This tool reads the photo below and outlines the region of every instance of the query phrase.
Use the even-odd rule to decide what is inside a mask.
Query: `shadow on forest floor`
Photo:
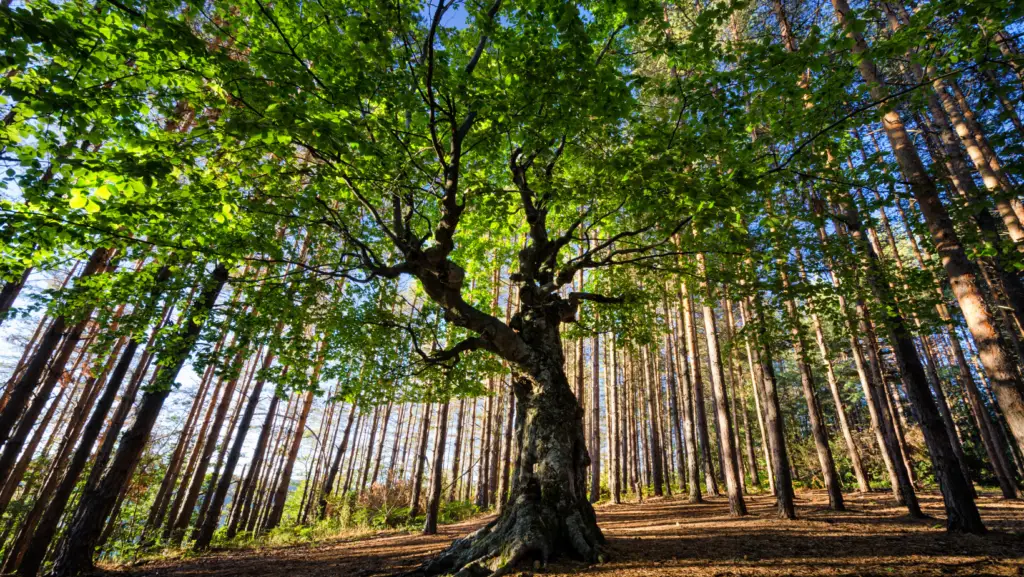
[[[593,567],[562,560],[542,570],[543,575],[724,577],[729,576],[877,576],[1024,575],[1024,501],[1004,501],[988,491],[977,502],[990,534],[984,537],[946,534],[940,497],[935,493],[920,493],[921,505],[931,519],[910,520],[887,493],[846,494],[848,512],[827,511],[827,497],[823,491],[801,491],[797,497],[797,521],[782,521],[775,516],[773,497],[766,495],[748,496],[749,516],[730,519],[725,497],[709,498],[705,504],[687,504],[685,498],[649,499],[641,504],[599,505],[598,518],[608,540],[611,560]],[[185,561],[157,561],[124,570],[133,577],[323,576],[342,577],[369,577],[411,568],[458,536],[479,527],[488,517],[443,527],[437,536],[392,532],[357,541],[331,541],[317,545],[270,549],[224,551]]]

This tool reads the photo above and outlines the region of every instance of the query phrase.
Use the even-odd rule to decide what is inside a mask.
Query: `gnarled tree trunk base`
[[[518,407],[516,418],[517,451],[509,499],[498,518],[476,532],[454,542],[450,547],[409,574],[421,577],[443,575],[462,577],[494,577],[507,574],[516,568],[530,566],[537,562],[544,564],[555,557],[563,556],[591,563],[603,561],[605,540],[586,492],[587,471],[590,461],[585,444],[581,409],[566,381],[560,365],[556,362],[533,375],[516,374],[512,380]]]
[[[535,561],[545,565],[549,560],[561,555],[591,563],[605,560],[604,537],[597,525],[593,509],[586,500],[567,511],[546,506],[525,490],[514,502],[509,504],[501,516],[477,531],[452,543],[446,550],[407,575],[422,576],[453,575],[457,577],[496,577],[507,574],[519,567],[530,567]]]

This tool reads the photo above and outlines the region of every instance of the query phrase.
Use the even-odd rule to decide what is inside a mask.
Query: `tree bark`
[[[712,385],[717,401],[715,408],[718,426],[720,452],[725,465],[724,469],[726,486],[732,516],[742,516],[746,514],[746,507],[743,499],[738,460],[737,448],[734,444],[733,425],[728,410],[728,401],[719,345],[717,325],[706,280],[702,278],[705,292],[702,305]],[[704,254],[698,254],[699,269],[704,272]]]
[[[979,348],[988,374],[999,395],[1000,403],[1019,443],[1024,442],[1024,389],[1003,341],[995,329],[963,247],[935,186],[917,153],[898,113],[892,109],[882,113],[882,122],[894,154],[904,173],[925,219],[957,299]],[[981,534],[985,530],[958,466],[951,468],[953,457],[947,436],[938,437],[931,429],[933,412],[937,413],[922,374],[920,383],[914,382],[914,391],[908,391],[918,410],[937,475],[940,479],[947,511],[947,529]],[[832,0],[840,22],[854,42],[853,52],[861,59],[858,66],[873,99],[881,101],[889,96],[884,80],[867,52],[868,48],[863,36],[853,28],[851,10],[846,0]],[[909,364],[908,369],[915,372],[920,368],[915,350],[912,357],[906,338],[898,334],[897,347]],[[941,427],[941,420],[935,415],[937,424]],[[922,384],[925,390],[917,390]]]
[[[35,577],[41,567],[50,544],[57,532],[59,522],[64,513],[65,508],[91,455],[107,416],[122,385],[135,356],[140,342],[130,337],[102,392],[96,401],[88,421],[82,430],[78,445],[49,501],[35,526],[34,531],[26,531],[26,535],[31,535],[19,562],[17,555],[12,554],[10,563],[22,577]],[[158,288],[170,278],[170,268],[164,267],[157,274],[156,279]],[[26,527],[32,527],[27,519],[23,522]]]
[[[70,319],[63,314],[57,317],[44,335],[21,377],[9,390],[6,403],[0,413],[0,446],[4,446],[0,458],[0,475],[6,476],[21,450],[24,442],[54,387],[63,375],[66,365],[91,317],[92,308],[87,306],[87,310],[77,311],[79,320],[69,328],[67,324]],[[103,271],[111,253],[108,249],[100,248],[93,251],[79,278],[79,282]]]
[[[796,519],[791,473],[777,391],[776,378],[764,322],[763,306],[760,293],[755,293],[753,309],[756,313],[755,324],[759,349],[762,394],[767,432],[771,439],[770,445],[775,486],[777,514],[784,519]]]
[[[153,384],[143,397],[133,424],[124,435],[108,470],[96,487],[91,487],[86,490],[68,527],[67,537],[56,555],[51,574],[55,577],[75,577],[92,570],[94,552],[104,523],[114,507],[137,464],[165,400],[174,385],[175,380],[196,342],[205,319],[210,313],[228,277],[227,266],[217,265],[197,301],[183,316],[185,321],[180,334],[180,342],[168,352],[169,358],[161,364]]]
[[[717,496],[718,492],[708,431],[704,400],[703,378],[701,372],[699,350],[696,333],[695,313],[691,297],[688,292],[686,284],[682,282],[682,288],[685,298],[683,302],[684,306],[684,319],[687,319],[687,359],[690,372],[692,390],[691,395],[694,411],[697,438],[701,457],[704,467],[705,489],[708,495]]]
[[[265,383],[265,379],[262,375],[268,370],[273,361],[274,355],[268,348],[263,360],[260,371],[261,376],[257,379],[251,391],[235,433],[235,437],[228,454],[226,463],[217,483],[216,489],[211,498],[206,516],[199,528],[193,547],[198,550],[208,548],[220,521],[221,511],[231,484],[233,480],[234,470],[240,458],[245,439],[247,435]],[[242,484],[240,480],[233,500],[240,500]],[[278,332],[284,327],[278,324]]]
[[[699,464],[702,457],[698,451],[692,383],[695,371],[700,371],[693,363],[695,342],[691,337],[692,311],[688,295],[685,291],[685,285],[680,282],[680,305],[677,309],[679,316],[677,326],[684,334],[677,337],[676,341],[680,349],[679,356],[681,384],[680,388],[683,406],[684,443],[687,457],[687,468],[688,502],[693,503],[703,503],[700,484],[700,471]]]
[[[596,561],[604,541],[587,496],[586,468],[589,464],[582,418],[582,410],[564,373],[561,350],[556,329],[543,337],[550,345],[535,348],[544,360],[534,359],[540,366],[530,373],[514,370],[513,385],[519,410],[516,414],[516,434],[520,451],[512,481],[509,505],[497,518],[468,539],[457,541],[444,552],[421,567],[418,573],[429,575],[451,573],[461,569],[471,574],[484,569],[488,574],[502,567],[511,566],[532,557],[544,562],[564,549],[589,562]]]
[[[410,504],[409,519],[413,520],[420,514],[420,500],[424,467],[426,460],[429,435],[430,422],[432,410],[431,404],[427,403],[424,407],[416,453],[414,458]]]
[[[797,365],[801,380],[801,385],[815,446],[831,509],[839,511],[845,510],[840,482],[836,469],[819,403],[815,391],[814,381],[806,348],[807,348],[797,306],[792,297],[788,297],[785,302],[788,313]],[[783,289],[789,292],[790,286],[788,276],[784,269],[786,263],[779,262]]]
[[[450,402],[445,402],[440,404],[430,488],[423,534],[430,535],[437,534],[437,523],[442,490],[444,457],[446,445],[449,407]]]
[[[5,282],[3,287],[0,291],[0,326],[6,320],[8,312],[12,307],[24,285],[32,271],[31,267],[25,269],[18,278]]]

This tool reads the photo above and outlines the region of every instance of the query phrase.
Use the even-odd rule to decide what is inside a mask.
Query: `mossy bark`
[[[413,575],[497,576],[506,574],[518,565],[534,561],[544,564],[550,559],[562,555],[588,562],[600,561],[605,541],[587,494],[589,457],[583,423],[583,411],[570,387],[565,373],[557,321],[525,321],[521,334],[533,350],[528,368],[514,368],[512,383],[518,409],[514,420],[518,451],[515,455],[508,502],[496,519],[480,530],[454,542],[449,548],[414,571]]]

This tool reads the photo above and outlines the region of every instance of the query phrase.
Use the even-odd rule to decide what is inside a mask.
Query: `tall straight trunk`
[[[897,504],[906,506],[911,516],[918,517],[922,515],[911,479],[896,434],[895,427],[884,396],[881,370],[876,350],[877,340],[867,305],[859,296],[855,296],[855,306],[851,308],[840,288],[846,288],[841,282],[834,265],[828,258],[825,263],[833,286],[837,290],[839,307],[845,319],[851,351],[869,412],[870,420],[883,461],[889,476],[891,489]],[[827,244],[828,238],[823,224],[818,224],[818,235],[823,247]],[[815,212],[821,217],[824,213],[824,205],[816,199],[811,199]],[[866,345],[862,348],[858,335],[863,335]],[[837,220],[837,232],[844,232]],[[846,247],[852,250],[859,247]]]
[[[490,446],[490,436],[492,432],[492,421],[495,411],[495,397],[491,395],[486,398],[484,414],[482,416],[480,439],[480,452],[476,499],[476,506],[482,509],[486,509],[490,502],[489,490],[490,459],[491,455]],[[495,391],[494,378],[488,378],[488,391]]]
[[[239,379],[239,373],[247,346],[243,345],[231,365],[236,373],[228,382],[220,396],[220,402],[216,405],[216,411],[211,427],[199,456],[198,464],[186,491],[182,506],[179,510],[177,518],[171,520],[171,543],[178,545],[184,537],[193,515],[202,488],[206,481],[206,473],[228,411],[233,403],[234,392]],[[214,405],[215,399],[211,399],[211,409]]]
[[[230,441],[234,436],[243,407],[247,404],[248,397],[253,384],[258,359],[263,348],[259,348],[256,358],[250,364],[250,369],[244,380],[244,384],[238,399],[234,405],[223,440],[220,445],[216,462],[210,481],[203,494],[193,536],[197,536],[206,521],[215,492],[220,483],[220,478],[229,449]]]
[[[377,481],[380,469],[380,466],[390,421],[393,408],[393,403],[389,402],[385,410],[382,426],[380,441],[378,444],[376,455],[374,461],[374,466],[369,479],[371,489]]]
[[[734,443],[733,424],[728,409],[728,399],[723,371],[716,318],[711,303],[710,289],[706,280],[702,278],[704,293],[702,306],[705,328],[705,337],[707,345],[712,386],[717,402],[715,406],[720,453],[725,464],[724,473],[726,488],[730,504],[730,515],[735,516],[746,515],[746,509],[742,494],[737,449]],[[698,254],[698,262],[702,273],[704,268],[704,254]]]
[[[600,422],[601,413],[600,394],[600,336],[595,334],[592,343],[592,375],[591,404],[590,408],[591,414],[590,424],[591,428],[591,443],[589,447],[592,461],[590,475],[590,499],[592,504],[600,500],[601,490],[601,445]]]
[[[63,374],[68,361],[76,348],[92,314],[92,306],[78,312],[76,322],[68,328],[67,323],[73,320],[63,315],[58,316],[41,340],[39,345],[18,381],[10,388],[6,404],[0,412],[0,445],[4,446],[0,458],[0,475],[5,477],[11,469],[39,415],[49,399],[51,393]],[[111,252],[103,247],[94,251],[79,277],[79,283],[105,270]]]
[[[863,350],[867,352],[865,365],[868,372],[867,383],[864,392],[870,410],[874,410],[877,417],[885,453],[887,457],[891,475],[895,480],[893,487],[897,503],[906,505],[909,513],[913,518],[922,516],[914,488],[909,465],[901,439],[899,425],[890,404],[892,398],[888,395],[877,347],[878,339],[867,307],[863,300],[858,299],[855,306],[859,324],[859,332],[865,336]],[[859,351],[861,346],[855,337],[851,336],[851,345]]]
[[[67,433],[66,442],[32,508],[24,518],[16,541],[9,548],[6,562],[1,570],[5,573],[12,573],[19,569],[26,557],[26,551],[30,551],[29,565],[22,574],[36,574],[42,561],[42,554],[36,562],[35,557],[39,552],[34,550],[41,546],[43,555],[55,532],[57,523],[95,442],[103,423],[103,418],[109,410],[137,349],[138,343],[130,339],[121,356],[117,357],[120,342],[112,353],[102,373],[95,383],[96,390],[82,396],[75,408],[78,417]],[[103,386],[111,365],[117,359],[109,381]],[[94,408],[93,415],[86,424],[85,419]],[[97,397],[98,389],[103,387],[103,394]],[[76,440],[79,448],[72,453]],[[98,418],[95,411],[103,411]],[[53,509],[57,518],[51,518]]]
[[[661,456],[662,452],[660,437],[660,424],[657,417],[658,411],[655,379],[657,375],[652,375],[648,359],[649,353],[646,346],[641,351],[641,360],[644,388],[644,397],[650,417],[648,422],[649,430],[649,451],[652,473],[651,478],[653,486],[653,495],[658,496],[663,495],[664,475]]]
[[[610,462],[608,470],[610,497],[613,504],[619,504],[621,500],[621,463],[622,459],[621,450],[622,441],[620,427],[621,422],[618,379],[618,361],[616,348],[613,340],[605,340],[606,355],[610,352],[611,360],[609,364],[607,355],[605,364],[607,373],[605,383],[605,394],[606,402],[609,455]]]
[[[184,324],[179,333],[177,346],[168,351],[169,358],[160,363],[153,385],[143,396],[133,424],[125,433],[107,471],[97,486],[88,488],[82,496],[72,519],[69,523],[63,546],[56,553],[52,574],[56,577],[72,577],[91,571],[95,549],[104,523],[116,504],[138,463],[163,404],[173,387],[178,374],[191,352],[199,336],[203,321],[211,312],[228,277],[227,266],[218,264],[196,302],[183,314]]]
[[[503,379],[499,378],[495,382],[495,412],[492,417],[490,438],[489,457],[488,489],[489,501],[490,506],[497,506],[498,498],[498,488],[500,471],[502,431],[504,422],[504,417],[511,408],[506,406],[505,397],[502,392]]]
[[[767,433],[771,437],[770,447],[772,455],[772,468],[774,475],[777,512],[781,518],[795,519],[794,497],[789,460],[779,404],[776,379],[771,354],[771,350],[764,322],[765,315],[760,293],[755,293],[753,310],[756,315],[754,322],[759,344],[759,351],[762,393]]]
[[[194,445],[191,449],[191,453],[169,511],[169,520],[164,527],[163,538],[173,541],[172,534],[176,523],[189,493],[190,482],[194,475],[196,468],[200,466],[201,457],[207,445],[206,440],[217,409],[217,399],[226,387],[225,379],[221,376],[214,387],[208,403],[202,403],[206,410],[205,416]]]
[[[701,458],[704,466],[704,475],[707,495],[715,496],[719,495],[715,475],[705,410],[703,380],[701,372],[701,363],[697,338],[695,315],[692,298],[689,294],[686,284],[682,283],[684,314],[686,321],[688,364],[692,389],[691,396],[694,409],[695,423]]]
[[[687,465],[686,471],[688,490],[688,499],[691,504],[703,502],[700,484],[700,470],[699,466],[702,456],[698,449],[692,381],[696,378],[695,372],[699,373],[699,367],[693,363],[695,356],[695,341],[691,338],[692,330],[692,309],[688,295],[685,291],[684,284],[680,282],[680,305],[677,309],[679,316],[677,327],[683,334],[677,336],[676,341],[679,348],[679,362],[681,369],[679,373],[681,384],[680,389],[683,407],[684,444],[686,449]]]
[[[461,452],[463,448],[463,428],[465,417],[465,399],[460,399],[457,412],[456,421],[456,434],[453,452],[453,461],[451,469],[451,482],[447,499],[449,501],[455,501],[461,475],[460,470]]]
[[[684,485],[684,479],[687,471],[683,438],[682,424],[680,418],[679,402],[677,389],[679,380],[677,376],[676,365],[677,353],[674,348],[672,331],[669,331],[665,338],[668,377],[667,384],[670,408],[671,433],[674,437],[676,450],[674,454],[676,467],[680,476],[680,486]],[[669,314],[667,303],[664,307],[667,319]],[[608,434],[614,434],[610,429]]]
[[[407,410],[411,406],[404,403],[400,405],[397,421],[397,428],[392,445],[387,472],[386,471],[385,488],[386,492],[390,490],[391,486],[394,481],[395,469],[402,439],[407,433],[405,428],[407,419],[409,420]],[[452,489],[454,494],[457,485],[453,484]],[[453,475],[453,478],[458,478],[457,470]],[[461,435],[461,424],[460,426],[460,437]],[[454,500],[454,496],[449,500]]]
[[[423,533],[429,535],[437,534],[437,521],[441,498],[443,478],[443,467],[446,443],[449,409],[450,402],[440,403],[436,436],[429,497],[427,505],[426,516]]]
[[[993,426],[978,390],[977,385],[967,361],[959,339],[953,326],[950,312],[944,303],[944,296],[939,279],[933,275],[932,279],[935,284],[935,292],[939,298],[935,308],[944,325],[944,330],[957,367],[960,385],[965,389],[967,400],[978,426],[981,439],[1005,498],[1016,498],[1018,491],[1013,480],[1013,475],[1006,463],[1004,455],[1007,442],[1001,426]],[[898,200],[895,205],[906,229],[915,257],[920,268],[927,269],[925,262],[929,256],[924,254],[911,231],[902,206]]]
[[[9,473],[7,483],[0,495],[0,511],[6,510],[9,504],[25,475],[29,466],[32,462],[42,438],[59,407],[63,406],[63,400],[70,387],[68,383],[64,382],[48,406],[47,410],[39,420],[35,431],[31,438],[24,448],[24,453]],[[27,485],[24,489],[24,493],[28,493],[30,489]]]
[[[788,297],[785,302],[789,318],[790,328],[798,370],[801,378],[801,386],[808,413],[808,417],[822,474],[829,499],[830,508],[834,510],[845,510],[840,481],[836,469],[819,403],[815,391],[815,385],[806,348],[806,344],[797,306],[792,297]],[[788,292],[791,288],[788,276],[784,269],[786,263],[779,263],[783,289]]]
[[[988,409],[979,390],[963,351],[962,347],[954,329],[947,323],[946,328],[949,342],[958,366],[961,387],[964,389],[968,404],[977,425],[982,442],[997,479],[1003,498],[1010,499],[1019,498],[1020,494],[1015,482],[1013,472],[1005,460],[1008,442],[999,423],[993,423]]]
[[[424,467],[427,456],[427,452],[430,423],[432,409],[430,403],[426,403],[424,407],[419,439],[416,452],[415,454],[410,503],[409,519],[413,520],[420,514],[420,500]]]
[[[237,465],[253,416],[258,405],[265,382],[263,375],[270,367],[275,357],[269,346],[261,364],[260,378],[258,377],[250,393],[236,431],[234,439],[223,470],[217,483],[216,489],[210,498],[207,512],[205,518],[199,527],[193,547],[200,550],[207,548],[219,523],[222,509],[232,482],[234,470]],[[242,485],[240,480],[234,499],[240,499]],[[278,334],[284,326],[279,324],[277,328]]]
[[[372,423],[370,429],[370,434],[363,466],[361,468],[360,480],[356,491],[357,495],[362,495],[364,491],[370,471],[370,464],[374,455],[374,449],[377,445],[376,438],[381,416],[381,406],[377,405],[374,410]]]
[[[91,415],[83,430],[77,447],[68,465],[45,510],[42,514],[18,564],[17,558],[13,556],[19,575],[26,577],[35,577],[41,567],[47,551],[57,531],[59,522],[66,506],[88,461],[115,398],[122,385],[133,360],[139,343],[134,339],[130,339],[94,407]],[[166,280],[166,276],[159,280]]]
[[[764,404],[761,400],[762,393],[765,389],[760,368],[760,356],[753,340],[756,335],[751,335],[749,330],[746,335],[745,346],[751,382],[751,387],[761,440],[762,450],[765,457],[766,472],[770,492],[775,495],[775,484],[770,445],[771,438],[768,434],[765,419]],[[749,324],[751,317],[747,308],[747,299],[742,299],[739,304],[740,308],[741,321],[745,329]]]
[[[149,369],[155,355],[157,335],[171,323],[171,317],[176,305],[176,298],[171,298],[164,306],[164,313],[159,324],[151,332],[144,351],[140,358],[131,378],[110,418],[106,428],[98,441],[100,446],[93,457],[90,473],[86,482],[86,487],[95,488],[99,483],[106,468],[118,437],[127,419],[143,381],[150,375]],[[160,376],[160,370],[154,370],[149,380],[149,386]],[[188,299],[194,298],[195,287]]]
[[[47,339],[43,336],[43,342],[22,378],[13,387],[7,405],[0,413],[0,444],[3,444],[3,450],[0,454],[0,478],[6,483],[6,478],[14,472],[13,463],[22,450],[43,409],[49,401],[53,388],[60,379],[86,328],[92,315],[91,306],[88,310],[80,313],[81,318],[67,333],[63,333],[63,338],[57,351],[46,367],[46,376],[38,383],[41,373],[34,379],[32,378],[47,359],[41,359]],[[101,272],[110,253],[104,249],[96,249],[82,273],[83,277]],[[15,410],[28,405],[9,438],[5,436],[7,420],[18,417]],[[27,398],[19,395],[20,391],[34,390],[35,396],[30,404]],[[62,325],[62,320],[66,318],[62,316],[57,318],[50,330]]]
[[[344,456],[347,452],[350,439],[351,432],[357,411],[357,405],[350,405],[345,427],[341,443],[335,454],[334,458],[321,490],[321,499],[319,504],[320,510],[319,515],[320,519],[325,518],[328,499],[334,490],[334,484],[340,469]]]
[[[953,419],[946,394],[942,387],[942,383],[937,372],[937,362],[931,335],[921,337],[921,343],[927,363],[926,367],[928,379],[935,401],[938,410],[942,420],[954,454],[963,475],[968,484],[972,496],[977,499],[978,495],[971,481],[971,474],[959,435],[957,425]],[[917,326],[920,331],[922,326],[918,320]]]
[[[480,403],[474,400],[470,422],[470,435],[468,445],[467,477],[464,486],[464,500],[469,501],[473,494],[473,472],[475,460],[477,443],[476,440],[477,413]]]
[[[177,482],[181,467],[187,450],[193,438],[194,428],[200,414],[202,407],[206,406],[206,394],[213,375],[213,363],[207,366],[200,380],[199,387],[188,414],[180,432],[173,452],[168,462],[167,467],[149,514],[146,525],[147,530],[154,530],[162,527],[171,498],[174,486]]]
[[[815,339],[826,368],[826,375],[829,388],[836,410],[837,421],[846,446],[852,469],[858,485],[858,491],[862,493],[870,493],[870,481],[866,472],[848,420],[845,404],[842,398],[839,383],[835,374],[831,353],[827,344],[819,315],[815,309],[813,299],[807,299],[806,305],[810,314],[815,333]],[[801,249],[797,247],[796,254],[801,280],[806,283],[807,279]]]
[[[737,411],[742,417],[744,436],[745,455],[747,460],[747,467],[750,477],[751,483],[756,486],[760,486],[760,481],[757,460],[754,447],[753,437],[749,421],[748,409],[749,405],[745,391],[737,376],[733,373],[734,383],[734,400],[736,390],[740,391]],[[730,368],[731,375],[734,367],[739,366],[737,373],[743,375],[742,362],[737,357],[740,353],[735,337],[735,320],[732,301],[727,298],[722,300],[726,315],[727,327],[726,336],[731,345]]]
[[[315,391],[311,390],[306,393],[293,434],[279,482],[274,492],[271,511],[263,527],[266,531],[278,526],[282,519],[292,476],[292,473],[305,431],[307,421],[312,405]]]
[[[248,529],[257,533],[261,533],[267,530],[265,524],[272,510],[277,487],[281,478],[287,454],[284,448],[284,443],[291,438],[294,432],[299,404],[293,395],[289,400],[285,410],[282,426],[277,432],[274,445],[271,453],[273,460],[266,469],[266,474],[259,486],[259,490],[253,512],[249,520]]]
[[[237,509],[237,514],[230,519],[226,535],[228,539],[233,538],[239,529],[246,530],[251,504],[255,494],[260,473],[263,466],[273,430],[273,425],[280,401],[275,389],[268,406],[263,425],[251,458],[248,475],[243,482],[240,495],[235,496],[241,501]],[[212,528],[201,530],[202,539],[197,538],[197,546],[202,542],[204,547],[208,546],[207,539],[211,539],[216,526]],[[269,368],[274,356],[270,348],[264,360],[264,367]],[[236,436],[234,446],[240,450],[244,442],[244,436],[240,438]],[[259,401],[258,396],[250,398],[250,405],[255,409]],[[263,385],[263,378],[257,384],[256,389],[261,389]],[[209,538],[205,535],[209,531]]]
[[[1000,395],[1000,403],[1019,441],[1024,441],[1024,390],[1005,344],[993,324],[971,266],[948,213],[940,200],[936,187],[919,156],[898,112],[889,109],[882,114],[882,123],[894,154],[919,205],[961,308],[973,335],[981,350],[981,356],[989,376]],[[933,429],[942,425],[922,374],[920,382],[914,382],[914,390],[908,392],[918,411],[922,427],[943,493],[947,516],[947,529],[977,533],[984,533],[984,527],[967,489],[967,483],[955,462],[948,438]],[[853,28],[851,10],[846,0],[832,0],[838,19],[854,43],[853,52],[861,59],[858,66],[873,99],[881,101],[889,97],[885,81],[868,53],[868,46],[862,35]],[[912,379],[916,381],[920,364],[908,338],[899,336],[896,345],[902,354]]]

